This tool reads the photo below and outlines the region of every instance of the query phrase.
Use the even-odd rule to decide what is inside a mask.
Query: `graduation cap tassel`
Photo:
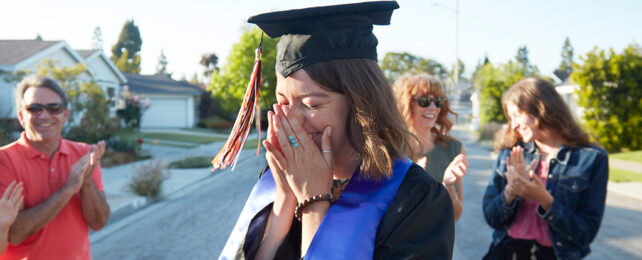
[[[260,150],[261,136],[260,111],[258,104],[258,100],[261,86],[262,66],[261,60],[263,35],[262,33],[260,42],[255,52],[255,62],[248,86],[240,109],[229,137],[225,144],[211,162],[213,166],[212,172],[218,169],[224,169],[232,163],[232,170],[234,170],[236,164],[240,153],[249,134],[252,120],[254,120],[255,114],[259,114],[256,118],[257,122],[256,124],[258,132],[258,141],[259,145],[257,149],[257,156]]]

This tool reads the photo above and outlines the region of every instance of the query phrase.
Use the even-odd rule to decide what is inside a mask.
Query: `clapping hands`
[[[444,173],[443,182],[444,185],[448,186],[458,182],[465,176],[468,168],[468,162],[465,154],[458,154],[451,162]]]
[[[73,165],[70,171],[67,181],[65,185],[74,193],[80,190],[84,186],[89,186],[91,183],[91,177],[95,169],[98,165],[105,151],[105,141],[101,141],[96,144],[91,145],[90,150]]]
[[[535,174],[535,170],[540,160],[532,160],[530,164],[526,168],[523,156],[523,149],[518,146],[511,151],[510,156],[506,159],[507,167],[506,178],[507,176],[508,184],[505,189],[505,200],[511,203],[515,196],[518,196],[535,201],[541,204],[546,204],[548,198],[553,199],[546,190],[545,185],[540,178],[540,177]]]
[[[22,182],[12,181],[6,189],[5,189],[4,193],[0,199],[0,230],[8,230],[13,223],[19,211],[22,207],[24,198],[23,191],[23,186]]]

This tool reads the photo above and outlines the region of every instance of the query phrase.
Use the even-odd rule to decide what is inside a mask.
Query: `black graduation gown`
[[[389,206],[380,223],[375,239],[374,259],[451,259],[454,242],[454,215],[453,206],[449,195],[444,186],[437,182],[424,171],[420,166],[413,164],[404,178],[394,199]],[[237,259],[254,259],[260,245],[260,241],[263,236],[268,217],[272,207],[272,203],[258,213],[252,220],[250,224],[250,230],[246,236],[244,244],[237,254]],[[293,224],[287,236],[275,255],[275,259],[300,259],[301,231],[301,223],[293,219]]]

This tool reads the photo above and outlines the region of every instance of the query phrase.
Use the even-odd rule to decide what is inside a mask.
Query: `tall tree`
[[[526,71],[526,76],[533,76],[539,73],[537,67],[532,65],[529,60],[528,55],[529,52],[526,46],[527,45],[524,45],[519,47],[517,53],[515,57],[515,60],[519,63],[523,64]]]
[[[35,39],[36,40],[42,41],[43,40],[42,36],[38,33]]]
[[[459,69],[458,67],[458,73],[457,78],[460,79],[461,79],[465,69],[465,66],[463,62],[459,59],[458,62]],[[453,79],[455,77],[454,73],[454,67],[453,65],[453,70],[451,70],[449,74],[450,74]]]
[[[562,60],[559,66],[559,68],[554,71],[554,74],[563,81],[570,75],[573,70],[573,62],[574,50],[572,46],[568,37],[566,37],[564,44],[562,48],[561,55]]]
[[[215,71],[218,71],[217,62],[218,64],[218,56],[214,53],[205,53],[207,54],[203,54],[201,58],[200,63],[204,68],[203,75],[206,78],[210,78],[212,73]]]
[[[121,71],[129,73],[140,73],[140,53],[142,42],[138,26],[135,25],[134,20],[129,20],[125,22],[120,33],[118,41],[111,47],[112,54],[111,58]]]
[[[171,73],[168,72],[167,69],[168,62],[163,50],[162,48],[160,54],[158,58],[158,63],[156,66],[156,74],[160,74],[165,75],[169,77],[171,77]]]
[[[103,45],[102,32],[100,26],[96,26],[93,33],[92,42],[92,48],[97,50],[101,50],[103,49]]]

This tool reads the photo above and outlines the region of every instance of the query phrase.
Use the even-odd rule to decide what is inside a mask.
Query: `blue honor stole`
[[[400,185],[412,163],[408,157],[394,160],[391,177],[378,180],[360,178],[359,172],[355,174],[335,203],[329,208],[312,241],[304,259],[373,259],[375,238],[381,220],[396,195]],[[219,258],[220,259],[233,259],[245,238],[250,222],[258,212],[274,201],[276,192],[276,185],[269,169],[263,175],[255,185]]]

